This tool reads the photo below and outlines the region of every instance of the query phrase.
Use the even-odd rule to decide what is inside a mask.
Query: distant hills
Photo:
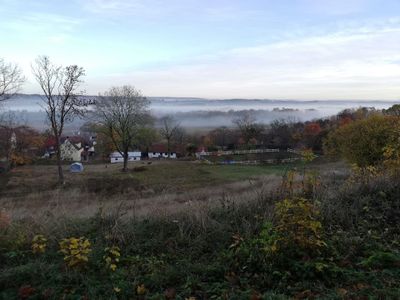
[[[387,108],[400,101],[364,101],[350,100],[346,101],[338,100],[311,100],[307,101],[295,100],[253,99],[206,99],[190,97],[148,97],[151,102],[150,108],[153,114],[157,117],[167,114],[174,114],[181,122],[182,126],[196,128],[201,127],[232,126],[232,119],[238,115],[242,111],[250,111],[256,118],[259,122],[268,123],[277,119],[289,119],[304,121],[328,116],[336,114],[344,109],[362,107],[374,107],[378,109]],[[36,94],[31,95],[23,94],[18,94],[11,100],[6,101],[2,105],[2,111],[19,111],[18,115],[30,126],[40,129],[45,127],[41,96]],[[74,127],[79,126],[86,120],[79,120],[74,123]],[[85,98],[96,98],[96,96],[82,96]]]

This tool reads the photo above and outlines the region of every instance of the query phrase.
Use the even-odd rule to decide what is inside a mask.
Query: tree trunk
[[[170,148],[170,139],[167,139],[167,145],[168,157],[169,159],[171,155]]]
[[[124,152],[124,157],[123,155],[124,159],[123,166],[123,170],[121,171],[126,172],[128,168],[127,169],[128,159],[128,152],[126,152],[128,151]]]
[[[62,185],[66,182],[64,182],[64,178],[62,166],[61,157],[61,151],[60,147],[59,142],[57,142],[57,146],[56,155],[58,170],[58,181],[60,185]]]

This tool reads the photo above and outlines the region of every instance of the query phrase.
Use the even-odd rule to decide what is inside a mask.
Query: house
[[[203,156],[207,154],[206,147],[202,146],[201,146],[199,147],[198,147],[195,154],[198,160],[199,158],[200,160],[201,156]]]
[[[77,142],[77,140],[78,139],[66,137],[60,146],[61,154],[61,158],[62,160],[73,161],[81,161],[81,156],[84,149],[81,142]]]
[[[178,151],[176,147],[171,147],[170,152],[169,154],[168,151],[167,146],[160,144],[155,144],[150,147],[148,151],[148,156],[150,159],[153,158],[169,158],[176,159],[179,154],[179,149]]]
[[[113,163],[123,163],[124,160],[122,155],[118,152],[114,152],[110,154],[110,162]],[[131,161],[137,161],[141,160],[141,155],[143,154],[139,151],[134,151],[132,152],[128,152],[128,162]]]
[[[44,143],[45,152],[43,156],[43,158],[50,158],[54,155],[55,155],[56,144],[56,140],[55,137],[51,136],[47,138]]]

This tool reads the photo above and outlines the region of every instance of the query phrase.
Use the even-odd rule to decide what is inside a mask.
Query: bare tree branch
[[[175,120],[172,116],[168,115],[160,119],[162,128],[161,126],[160,132],[161,136],[167,141],[167,146],[168,158],[170,158],[171,154],[171,142],[172,142],[177,139],[179,134],[182,133],[181,126],[180,128],[180,123]]]
[[[123,86],[121,87],[113,87],[103,95],[100,95],[95,105],[95,115],[107,130],[107,134],[111,139],[116,149],[124,157],[124,163],[123,170],[127,171],[128,151],[134,147],[138,137],[139,131],[145,126],[150,123],[151,119],[148,109],[149,102],[140,92],[131,86]]]
[[[81,78],[85,75],[84,69],[75,65],[65,67],[53,65],[48,56],[41,56],[36,59],[34,66],[32,64],[32,71],[44,94],[43,99],[43,107],[45,111],[56,141],[56,154],[58,167],[59,183],[64,184],[64,179],[61,162],[60,139],[62,135],[65,124],[73,120],[76,116],[81,115],[85,112],[85,104],[79,99],[77,90],[82,82]]]
[[[21,70],[18,65],[10,63],[6,63],[3,59],[0,58],[0,101],[4,101],[11,98],[13,96],[20,90],[22,86],[25,81],[25,77],[23,75]]]

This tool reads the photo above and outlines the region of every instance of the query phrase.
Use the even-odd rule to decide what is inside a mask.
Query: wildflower
[[[118,293],[122,290],[120,288],[116,287],[113,288],[116,293]]]

